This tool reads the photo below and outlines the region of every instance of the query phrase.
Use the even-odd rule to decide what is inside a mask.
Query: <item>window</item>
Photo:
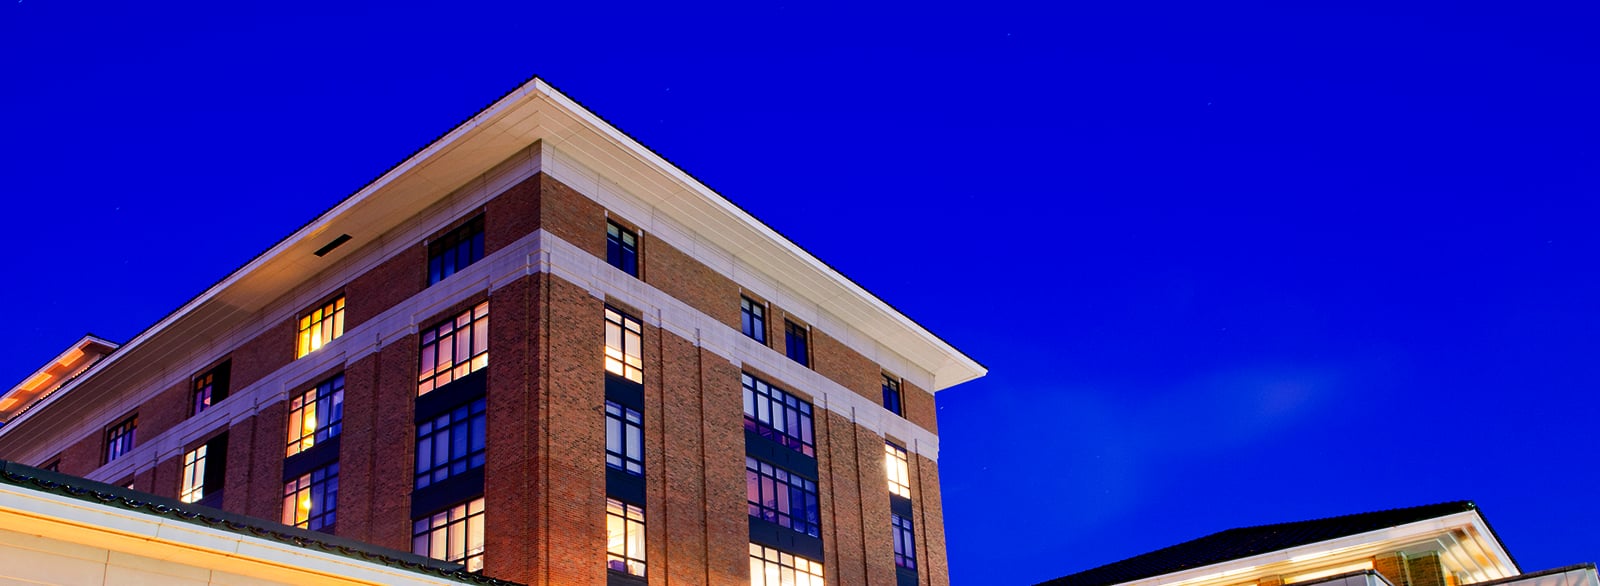
[[[642,418],[639,412],[608,400],[606,404],[606,455],[607,465],[634,475],[642,475]]]
[[[485,301],[451,319],[429,328],[421,333],[418,395],[426,394],[436,388],[487,366],[488,328],[489,301]]]
[[[186,503],[193,503],[199,501],[204,495],[204,482],[206,475],[206,465],[207,445],[202,445],[185,454],[183,463],[182,480],[179,496],[180,501]]]
[[[429,421],[419,424],[417,428],[416,463],[414,486],[419,489],[485,465],[486,428],[485,399],[480,398]]]
[[[890,411],[898,415],[903,415],[901,403],[901,392],[899,380],[884,374],[883,379],[882,395],[884,407]]]
[[[298,338],[296,358],[303,357],[312,352],[317,350],[343,334],[344,322],[345,296],[341,295],[335,299],[300,317],[298,324]]]
[[[226,398],[228,391],[228,385],[229,363],[226,362],[195,378],[193,382],[191,398],[191,416],[197,415],[216,403]]]
[[[340,374],[291,399],[288,421],[288,432],[287,455],[292,456],[340,434],[342,427],[342,412],[344,393],[344,376]]]
[[[908,569],[916,569],[915,550],[915,539],[912,521],[897,514],[892,514],[894,557],[896,566]]]
[[[786,353],[789,358],[802,365],[809,366],[808,333],[807,329],[790,321],[785,320],[785,331]]]
[[[766,327],[765,306],[746,297],[741,296],[741,327],[744,334],[762,344],[766,344]]]
[[[607,539],[607,566],[609,570],[641,577],[645,576],[645,522],[644,513],[641,507],[625,503],[615,499],[608,498],[606,515]]]
[[[607,305],[605,309],[605,367],[608,372],[616,374],[634,382],[642,382],[642,361],[641,354],[642,324],[636,319]]]
[[[746,429],[809,456],[815,457],[813,437],[812,405],[748,374],[742,374],[744,415]]]
[[[632,276],[638,277],[637,256],[637,237],[634,232],[627,230],[616,223],[608,220],[607,225],[607,263]]]
[[[131,451],[135,446],[135,435],[137,424],[137,414],[109,428],[106,432],[106,463],[113,461]]]
[[[316,531],[332,532],[336,519],[339,464],[335,462],[314,470],[286,483],[284,487],[282,517],[283,524]]]
[[[820,537],[820,516],[816,483],[751,457],[746,457],[748,510],[750,515],[814,537]]]
[[[886,442],[886,467],[889,491],[893,495],[907,498],[911,498],[911,491],[909,473],[908,455],[906,451],[895,444]]]
[[[480,497],[472,501],[455,506],[435,514],[415,520],[413,527],[413,553],[446,561],[463,564],[467,572],[479,572],[483,571],[484,535],[483,515],[484,509],[484,499]]]
[[[822,564],[802,557],[752,543],[750,549],[751,586],[824,586],[824,573]]]
[[[428,285],[432,285],[482,259],[484,255],[484,218],[480,215],[428,244]]]

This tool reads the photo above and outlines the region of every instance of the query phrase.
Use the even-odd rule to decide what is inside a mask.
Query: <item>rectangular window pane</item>
[[[888,484],[891,494],[911,499],[911,491],[909,473],[908,455],[906,451],[895,444],[886,442],[886,470],[888,478]]]
[[[606,370],[634,382],[642,382],[642,369],[641,342],[642,326],[641,321],[608,306],[605,311],[605,346],[604,350]]]
[[[488,301],[483,301],[474,307],[423,331],[420,339],[418,391],[419,396],[427,393],[456,379],[481,369],[487,364],[488,316]]]
[[[815,456],[812,434],[813,423],[810,404],[745,372],[742,376],[744,399],[747,406],[745,412],[745,425],[746,429],[773,440],[808,456]]]
[[[768,547],[751,543],[750,548],[751,586],[824,586],[823,564]]]
[[[817,498],[817,487],[815,482],[747,456],[747,497],[751,515],[814,537],[820,536],[819,512],[814,509]]]
[[[642,446],[642,417],[639,412],[611,401],[606,401],[607,465],[634,475],[643,475]]]
[[[287,482],[284,489],[282,522],[287,525],[318,531],[332,532],[336,519],[339,465],[335,462]]]
[[[896,514],[892,514],[893,537],[895,562],[897,566],[909,569],[916,569],[914,530],[910,519]]]
[[[801,326],[785,319],[785,331],[786,355],[792,360],[803,365],[809,366],[809,331]]]
[[[746,297],[741,297],[741,322],[742,332],[749,337],[764,345],[766,341],[765,306]]]
[[[901,403],[901,398],[900,381],[887,375],[884,375],[882,392],[883,404],[886,409],[898,415],[903,415]]]
[[[483,523],[484,499],[480,497],[470,502],[454,506],[438,513],[413,521],[413,553],[447,561],[463,564],[468,572],[481,572],[483,568],[484,540]]]
[[[135,439],[137,424],[137,417],[136,415],[109,428],[106,433],[106,462],[108,463],[130,452],[135,446]]]
[[[646,575],[645,546],[645,521],[643,508],[608,497],[606,515],[607,541],[607,558],[606,565],[608,570],[642,577]]]
[[[185,454],[183,463],[182,482],[179,495],[182,502],[191,503],[199,501],[204,495],[204,487],[207,446],[203,445]]]
[[[295,455],[339,434],[342,429],[342,412],[344,393],[344,376],[340,374],[321,383],[315,387],[291,398],[288,420],[288,431],[287,456]]]
[[[607,262],[612,266],[630,275],[637,277],[637,238],[635,234],[612,221],[607,221]]]
[[[417,426],[416,455],[416,467],[414,477],[414,487],[419,489],[448,478],[482,466],[485,448],[483,439],[486,422],[486,399],[480,398]]]
[[[301,316],[299,320],[299,329],[297,340],[296,358],[300,358],[320,348],[343,334],[343,326],[345,298],[341,296]]]
[[[432,285],[456,273],[481,259],[483,255],[482,238],[484,230],[484,217],[480,215],[429,243],[428,285]]]

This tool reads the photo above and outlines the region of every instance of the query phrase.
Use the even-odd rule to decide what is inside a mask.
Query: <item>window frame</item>
[[[282,517],[282,524],[314,531],[332,532],[336,529],[338,502],[339,461],[335,460],[288,481],[284,483]]]
[[[448,562],[462,564],[468,573],[481,573],[484,567],[483,560],[486,546],[484,532],[484,497],[478,496],[441,509],[434,513],[413,519],[412,540],[412,553]],[[464,532],[460,541],[462,547],[458,557],[449,551],[456,540],[451,538],[451,531],[458,527]],[[441,557],[432,555],[436,536],[445,555]],[[477,548],[473,549],[474,529]]]
[[[102,452],[102,464],[107,464],[126,455],[138,446],[136,437],[138,414],[134,413],[105,429],[104,434],[105,448]]]
[[[912,498],[912,490],[909,469],[909,454],[906,449],[890,441],[885,441],[885,467],[888,486],[891,495],[908,499]]]
[[[428,242],[426,268],[425,287],[429,287],[448,278],[481,260],[485,254],[485,224],[484,215],[480,213]],[[445,259],[452,261],[447,266]]]
[[[606,431],[606,462],[608,467],[635,476],[644,476],[642,417],[641,412],[618,402],[607,399],[605,403]]]
[[[814,406],[809,402],[745,371],[741,376],[741,385],[744,398],[745,430],[774,441],[806,456],[815,458],[815,433]],[[762,413],[769,413],[767,421],[761,420]],[[788,431],[797,427],[799,431],[794,435]],[[781,416],[773,418],[772,414],[780,412]]]
[[[308,389],[290,397],[287,424],[286,457],[294,456],[341,435],[345,379],[344,373],[339,373],[319,382]],[[304,424],[308,404],[313,419],[312,428],[308,431]],[[326,411],[333,413],[325,418],[320,416]],[[298,426],[300,435],[295,435]]]
[[[823,563],[819,562],[775,548],[750,542],[749,556],[751,571],[750,586],[824,586],[825,567]]]
[[[643,365],[642,360],[642,321],[630,314],[608,303],[604,309],[605,338],[604,345],[604,363],[606,372],[616,375],[633,382],[642,384]],[[614,339],[621,346],[613,347],[613,330],[616,334]]]
[[[180,477],[179,501],[186,503],[195,503],[205,497],[206,458],[209,445],[203,444],[184,454]]]
[[[751,517],[763,520],[808,536],[820,538],[820,497],[816,481],[794,473],[784,468],[751,456],[746,456],[747,502],[747,511]]]
[[[909,570],[916,570],[916,547],[914,523],[911,518],[903,516],[897,513],[891,513],[891,521],[895,566]]]
[[[487,421],[486,398],[480,397],[462,404],[428,420],[416,423],[415,429],[413,489],[418,490],[430,487],[473,470],[482,468],[486,462]],[[438,461],[441,434],[444,438],[445,460]],[[428,467],[424,469],[423,457],[429,457]],[[457,447],[465,448],[463,453],[457,454]],[[458,442],[456,438],[462,434],[466,438]],[[423,445],[426,440],[427,448]]]
[[[296,319],[296,359],[300,359],[322,348],[343,335],[345,318],[346,296],[341,292],[327,301],[318,304],[313,308],[298,315]]]
[[[744,335],[763,345],[767,345],[767,307],[765,303],[756,301],[748,296],[741,295],[741,330]]]
[[[438,322],[419,333],[417,396],[421,396],[433,391],[444,385],[486,368],[489,358],[489,300],[484,300],[447,319]],[[469,357],[465,360],[457,359],[464,346]],[[441,360],[447,350],[450,356],[448,365]]]
[[[638,248],[642,239],[639,232],[630,229],[608,217],[606,233],[606,258],[607,264],[633,277],[639,277]]]
[[[189,416],[194,417],[227,398],[229,391],[229,382],[231,366],[230,361],[224,361],[192,378],[189,408]]]
[[[807,367],[811,367],[810,336],[810,327],[785,318],[785,355],[793,361]]]
[[[608,496],[606,511],[607,544],[606,571],[619,574],[647,578],[648,565],[646,558],[647,546],[646,519],[643,507]],[[620,552],[613,545],[612,540],[616,537],[614,522],[621,525],[621,535]],[[623,568],[613,566],[619,562]]]
[[[883,375],[883,406],[892,413],[904,417],[904,406],[903,401],[904,397],[902,384],[902,380],[885,373]]]

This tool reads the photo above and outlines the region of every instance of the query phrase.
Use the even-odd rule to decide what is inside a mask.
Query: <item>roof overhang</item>
[[[60,354],[0,396],[0,422],[8,422],[16,415],[61,387],[117,348],[117,344],[92,335],[86,335]]]

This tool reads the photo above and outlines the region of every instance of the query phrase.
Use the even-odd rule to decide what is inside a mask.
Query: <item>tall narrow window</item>
[[[749,515],[815,537],[820,536],[820,511],[816,482],[793,474],[786,470],[747,456],[747,500]]]
[[[616,223],[608,220],[607,225],[607,263],[632,276],[638,277],[637,256],[637,237],[634,232],[622,227]]]
[[[909,569],[916,569],[914,528],[910,519],[896,514],[892,514],[894,553],[895,564],[899,567]]]
[[[418,395],[426,394],[436,388],[487,366],[488,354],[488,321],[489,301],[484,301],[454,317],[423,331],[420,338],[420,361]]]
[[[884,407],[897,415],[903,415],[901,400],[902,398],[900,384],[899,380],[887,375],[883,375],[882,399]]]
[[[746,297],[741,296],[741,324],[742,332],[747,336],[765,345],[766,341],[766,325],[765,306]]]
[[[414,520],[413,533],[413,553],[446,561],[464,564],[467,572],[479,572],[483,571],[484,539],[484,499],[480,497],[469,502],[454,506],[429,516]]]
[[[182,474],[182,482],[179,495],[179,500],[185,503],[193,503],[199,501],[204,495],[204,481],[206,474],[206,467],[207,445],[202,445],[184,455]]]
[[[748,374],[742,374],[743,402],[746,429],[759,435],[768,438],[808,456],[815,456],[812,408],[811,404]]]
[[[642,382],[642,362],[641,353],[642,325],[640,321],[609,306],[605,310],[605,367],[607,371],[635,382]]]
[[[109,463],[126,454],[135,447],[135,438],[137,423],[137,414],[107,429],[106,434],[106,443],[105,462]]]
[[[809,366],[809,331],[803,327],[785,319],[785,332],[786,354],[790,359],[802,365]]]
[[[485,399],[480,398],[438,417],[417,425],[416,463],[414,486],[419,489],[485,465],[486,429]]]
[[[296,358],[303,357],[343,335],[344,322],[345,297],[341,295],[335,299],[301,316],[298,322],[298,338]]]
[[[288,420],[287,456],[292,456],[306,450],[339,434],[342,429],[342,418],[344,391],[344,377],[341,373],[292,398]]]
[[[226,362],[194,378],[191,399],[191,416],[199,414],[216,403],[225,399],[228,393],[228,383],[230,363]]]
[[[824,569],[823,564],[776,549],[750,543],[751,586],[824,586]]]
[[[634,475],[643,475],[642,446],[642,418],[639,412],[608,400],[606,404],[606,453],[607,465]]]
[[[484,218],[480,215],[429,243],[428,276],[428,284],[432,285],[478,261],[484,256]]]
[[[645,516],[641,507],[625,503],[616,499],[608,498],[606,515],[607,537],[607,566],[608,570],[642,577],[646,575],[645,546]]]
[[[886,442],[886,467],[889,491],[893,495],[907,498],[911,497],[908,456],[907,452],[895,444]]]
[[[282,515],[283,524],[316,531],[332,532],[336,521],[339,464],[335,462],[314,470],[286,483],[284,489]]]

